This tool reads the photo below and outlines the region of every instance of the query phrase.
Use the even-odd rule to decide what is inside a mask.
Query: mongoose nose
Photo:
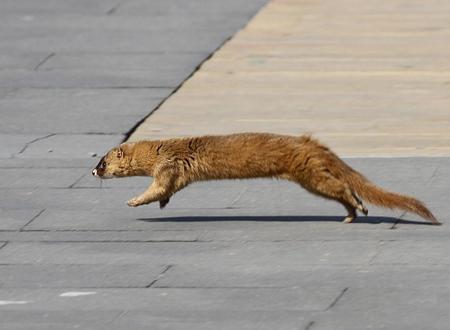
[[[95,176],[97,176],[97,169],[93,169],[92,171],[92,175]]]

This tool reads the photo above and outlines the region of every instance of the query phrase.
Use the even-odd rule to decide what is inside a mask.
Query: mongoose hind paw
[[[347,223],[352,223],[356,218],[356,216],[351,215],[347,215],[349,216],[346,216],[342,222],[342,223],[349,224]]]
[[[361,202],[357,207],[359,211],[360,211],[365,215],[367,216],[368,214],[368,210]]]

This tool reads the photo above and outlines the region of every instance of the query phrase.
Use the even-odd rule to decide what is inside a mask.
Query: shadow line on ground
[[[344,218],[343,216],[241,216],[238,215],[234,216],[186,216],[166,217],[144,218],[137,218],[138,221],[155,222],[214,222],[227,221],[234,222],[239,221],[246,222],[244,221],[256,222],[342,222]],[[366,216],[368,217],[361,216],[356,219],[354,223],[375,224],[387,223],[392,224],[432,225],[430,222],[405,220],[392,217]]]

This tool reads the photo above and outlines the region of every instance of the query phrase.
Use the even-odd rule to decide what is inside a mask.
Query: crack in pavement
[[[165,273],[175,265],[170,264],[166,266],[157,277],[156,279],[151,282],[151,283],[146,286],[146,288],[150,288],[163,276],[164,276]]]
[[[339,294],[328,307],[327,307],[325,311],[328,311],[334,307],[344,295],[347,291],[348,291],[349,287],[347,287],[343,289]]]
[[[308,323],[304,329],[305,330],[310,330],[315,323],[315,321],[312,321]]]
[[[122,4],[122,2],[120,2],[118,3],[111,8],[106,12],[106,15],[110,16],[117,12],[117,11]]]
[[[4,242],[3,243],[0,247],[1,250],[3,248],[10,242],[8,241]]]
[[[120,312],[110,321],[107,323],[111,324],[118,320],[124,316],[129,312],[128,310],[124,310]]]
[[[26,143],[24,146],[18,153],[14,154],[13,155],[13,156],[24,153],[29,146],[30,145],[34,143],[51,137],[56,135],[55,133],[51,133],[51,134],[37,138],[31,141]]]
[[[440,167],[441,166],[437,165],[429,179],[427,180],[426,185],[429,185],[432,181],[436,175]]]
[[[373,255],[371,256],[369,261],[368,262],[368,266],[373,265],[374,262],[376,258],[377,258],[381,251],[380,247],[384,245],[386,241],[382,240],[380,241],[379,241],[376,247],[376,249]]]
[[[35,71],[39,71],[40,67],[42,66],[49,60],[57,54],[54,52],[53,52],[48,55],[35,66],[33,70]]]
[[[246,191],[247,193],[248,188],[246,185],[239,193],[235,199],[233,199],[229,205],[229,206],[226,207],[226,209],[234,209],[233,205],[237,203],[242,197],[245,193]]]

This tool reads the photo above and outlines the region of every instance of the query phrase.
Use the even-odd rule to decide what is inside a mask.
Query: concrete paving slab
[[[20,153],[26,148],[27,144],[31,143],[40,139],[45,138],[46,135],[31,135],[27,134],[23,135],[11,134],[0,134],[0,141],[1,145],[0,158],[11,158],[12,156]]]
[[[33,303],[22,305],[9,305],[7,311],[40,311],[44,310],[59,311],[69,310],[90,311],[94,309],[99,311],[126,310],[147,311],[155,315],[192,316],[200,315],[232,312],[257,312],[314,311],[326,309],[330,302],[338,295],[340,290],[324,286],[318,293],[316,288],[262,288],[257,290],[250,288],[205,289],[199,288],[184,289],[172,288],[152,288],[148,290],[136,289],[103,289],[93,290],[97,294],[70,298],[59,297],[59,295],[67,290],[61,289],[0,289],[0,295],[5,299],[28,300],[32,299]],[[284,299],[273,299],[274,295]]]
[[[181,89],[139,128],[131,139],[154,138],[159,135],[151,131],[152,127],[164,127],[165,136],[221,134],[239,131],[267,131],[290,134],[313,133],[344,156],[432,155],[443,156],[449,154],[448,115],[448,99],[444,90],[448,80],[448,60],[442,60],[449,51],[445,43],[446,34],[441,32],[447,24],[448,18],[442,11],[447,6],[438,1],[433,5],[441,9],[427,12],[436,29],[430,29],[430,24],[416,8],[393,7],[389,11],[381,5],[376,7],[366,4],[311,3],[285,0],[271,2],[234,38],[227,43],[190,78]],[[173,119],[189,111],[190,115],[186,121],[178,122]],[[335,15],[332,20],[327,17],[331,9]],[[430,114],[430,101],[434,110]]]
[[[449,321],[448,314],[445,307],[448,301],[448,291],[437,288],[419,288],[395,289],[397,288],[383,289],[370,293],[370,299],[367,299],[369,291],[363,288],[359,289],[349,289],[346,293],[334,307],[332,313],[319,315],[314,325],[319,329],[370,329],[388,329],[392,328],[405,329],[421,329],[429,327],[435,329],[445,329]]]
[[[1,208],[0,211],[0,230],[19,230],[36,217],[37,217],[42,210],[25,210],[17,209],[13,210],[9,209],[5,209]]]
[[[222,209],[226,208],[233,203],[240,193],[241,187],[227,188],[213,187],[206,190],[198,189],[185,189],[189,194],[180,194],[174,197],[170,202],[170,208],[195,209],[203,208],[210,209],[218,208]],[[90,199],[94,202],[92,204],[98,210],[105,210],[105,205],[109,209],[126,209],[132,214],[135,209],[131,209],[126,205],[126,201],[135,196],[141,194],[145,189],[136,188],[122,189],[116,191],[107,189],[79,189],[65,190],[64,193],[74,198],[73,203],[78,200],[82,203]],[[60,199],[56,196],[61,192],[47,190],[49,196],[35,201],[45,203],[50,202],[52,198]],[[141,215],[143,211],[152,209],[159,210],[159,206],[155,203],[142,207],[142,211],[136,211],[136,214]],[[204,199],[206,195],[212,196],[206,203]],[[62,197],[61,203],[67,198]],[[67,203],[71,202],[67,199]]]
[[[27,146],[27,148],[17,155],[17,157],[24,158],[88,158],[97,155],[105,154],[109,149],[119,144],[123,138],[123,135],[117,134],[97,134],[60,134],[52,135],[44,139],[41,139]]]
[[[42,15],[50,15],[56,12],[64,13],[65,12],[89,15],[96,14],[103,14],[113,6],[117,4],[111,0],[102,0],[94,2],[87,0],[61,2],[57,0],[39,0],[39,2],[34,2],[30,3],[25,0],[7,0],[2,3],[2,12],[1,16],[8,17],[19,17],[25,22],[31,20],[24,17],[26,17],[35,15],[38,17]]]
[[[49,168],[57,169],[62,168],[80,168],[91,169],[92,167],[99,158],[95,157],[88,158],[74,158],[60,159],[38,158],[18,158],[0,159],[0,168],[4,169],[13,168],[29,169],[34,168],[46,169]]]
[[[44,52],[40,53],[22,54],[24,53],[14,54],[5,52],[0,54],[0,70],[11,70],[16,69],[29,70],[33,70],[48,54]]]
[[[0,287],[4,289],[9,288],[81,288],[85,289],[92,288],[123,288],[138,287],[145,288],[158,278],[158,275],[166,269],[167,265],[152,265],[136,264],[114,265],[103,264],[95,265],[79,265],[75,264],[67,265],[49,265],[31,264],[27,265],[10,264],[6,265],[0,265],[0,270],[2,274],[2,278],[0,281]]]
[[[166,52],[138,53],[60,53],[56,54],[41,66],[39,70],[47,71],[85,69],[89,68],[95,70],[101,69],[116,70],[143,70],[147,71],[154,70],[178,70],[182,73],[187,71],[192,72],[196,67],[200,63],[210,54],[206,52],[164,53]],[[155,73],[160,72],[164,71],[155,71]]]
[[[118,327],[128,325],[133,327],[133,329],[146,329],[150,323],[154,329],[210,329],[212,325],[216,329],[244,329],[248,330],[253,329],[265,329],[269,330],[274,328],[282,330],[303,329],[308,325],[308,312],[290,311],[277,312],[271,311],[222,311],[213,312],[202,312],[189,314],[185,313],[168,313],[162,315],[150,312],[134,311],[129,311],[112,323],[113,327]]]
[[[0,207],[5,208],[18,209],[42,209],[85,210],[92,210],[99,206],[103,211],[107,205],[110,210],[124,208],[130,208],[125,204],[129,198],[134,196],[138,192],[121,191],[111,196],[92,189],[46,189],[42,188],[38,189],[29,188],[27,189],[1,189],[0,194],[1,198]]]
[[[198,232],[185,229],[151,229],[147,228],[143,229],[114,229],[116,228],[104,229],[59,229],[49,230],[43,229],[15,231],[8,230],[0,231],[0,239],[8,240],[8,242],[89,242],[130,243],[154,243],[177,242],[198,242]]]
[[[175,89],[192,71],[192,69],[164,70],[160,69],[148,70],[134,70],[134,71],[115,69],[116,70],[100,69],[93,70],[88,68],[77,69],[69,70],[69,69],[58,71],[28,71],[2,70],[0,73],[0,87],[29,88],[83,88],[87,89],[94,88],[170,88]]]
[[[179,0],[172,0],[170,1],[155,1],[153,9],[155,13],[162,16],[166,15],[170,15],[174,13],[201,13],[206,16],[216,13],[224,13],[226,16],[250,14],[267,3],[263,0],[242,2],[237,0],[228,1],[227,3],[217,0],[209,1],[203,0],[190,2]],[[145,1],[139,0],[125,2],[120,10],[120,14],[135,15],[142,15],[147,7]]]
[[[445,265],[427,266],[395,265],[379,265],[371,264],[365,265],[332,267],[307,265],[299,263],[294,263],[287,268],[267,267],[261,267],[249,265],[238,267],[217,266],[213,269],[207,267],[178,265],[158,280],[153,286],[162,288],[169,287],[231,287],[295,287],[304,288],[324,284],[343,288],[347,287],[370,290],[374,290],[391,288],[396,289],[421,288],[425,291],[427,287],[433,290],[440,287],[447,286],[449,281],[445,275],[449,267]]]
[[[2,326],[6,329],[22,330],[25,329],[36,329],[40,330],[47,329],[59,329],[63,330],[77,328],[90,329],[88,330],[99,329],[108,329],[110,325],[104,326],[122,315],[123,311],[112,310],[110,311],[82,311],[80,310],[56,311],[49,310],[45,311],[27,311],[9,310],[1,309],[0,314],[2,318]]]
[[[69,41],[67,37],[67,32],[50,31],[46,31],[40,35],[31,35],[27,33],[19,31],[15,33],[14,37],[9,39],[5,37],[0,43],[0,51],[4,51],[13,48],[20,52],[24,52],[31,47],[36,51],[42,52],[50,49],[57,52],[125,52],[131,49],[137,52],[150,52],[156,49],[165,52],[212,52],[228,38],[235,30],[230,28],[226,32],[202,30],[200,31],[192,31],[187,29],[176,31],[168,31],[163,34],[154,33],[152,39],[147,33],[143,34],[138,34],[134,31],[119,30],[113,31],[99,31],[93,30],[78,31],[77,35],[77,39]],[[170,44],[166,40],[171,40]]]
[[[86,169],[28,169],[27,170],[14,168],[15,169],[3,169],[0,175],[0,188],[40,188],[38,187],[47,188],[68,188],[78,180],[82,175],[86,174]]]
[[[230,244],[229,242],[212,243],[206,242],[167,242],[160,244],[127,242],[123,243],[93,242],[80,243],[74,242],[67,243],[61,242],[37,243],[13,242],[8,244],[0,250],[0,256],[5,263],[14,263],[67,264],[74,263],[93,264],[105,262],[119,264],[129,263],[162,264],[184,264],[213,265],[217,263],[231,267],[243,267],[250,259],[254,267],[262,267],[271,263],[273,267],[285,267],[293,263],[308,265],[355,265],[369,262],[375,253],[377,242],[371,241],[348,242],[342,241],[312,242],[287,242],[254,242]]]
[[[0,102],[0,106],[6,117],[0,124],[0,131],[7,133],[22,133],[25,128],[28,132],[45,133],[49,132],[54,133],[123,133],[129,130],[134,123],[147,114],[150,109],[156,107],[172,90],[163,88],[137,89],[77,89],[21,89],[7,95]]]
[[[445,251],[450,243],[449,242],[441,240],[437,242],[429,241],[425,242],[409,241],[402,241],[386,242],[380,250],[379,253],[374,260],[374,263],[399,264],[431,265],[447,265],[450,263],[450,259]]]
[[[61,32],[68,30],[78,35],[86,35],[87,31],[112,32],[128,32],[133,31],[137,33],[147,31],[147,38],[158,38],[153,34],[168,33],[175,31],[183,32],[187,30],[199,32],[201,34],[211,32],[229,32],[247,21],[251,13],[245,13],[230,15],[225,15],[222,11],[207,13],[207,14],[195,11],[189,13],[183,12],[173,12],[167,15],[162,15],[152,12],[147,9],[144,14],[134,15],[129,15],[119,14],[119,10],[112,15],[103,14],[99,15],[91,14],[92,15],[68,13],[62,13],[56,16],[50,14],[40,15],[34,19],[30,19],[26,21],[18,19],[15,17],[5,17],[0,24],[2,28],[3,33],[7,32],[24,34],[28,30],[32,30],[35,35],[40,35],[44,32],[49,32],[56,36],[60,35]],[[171,20],[171,24],[167,25],[167,20]],[[97,28],[101,25],[101,29]],[[199,52],[202,50],[194,51]]]

